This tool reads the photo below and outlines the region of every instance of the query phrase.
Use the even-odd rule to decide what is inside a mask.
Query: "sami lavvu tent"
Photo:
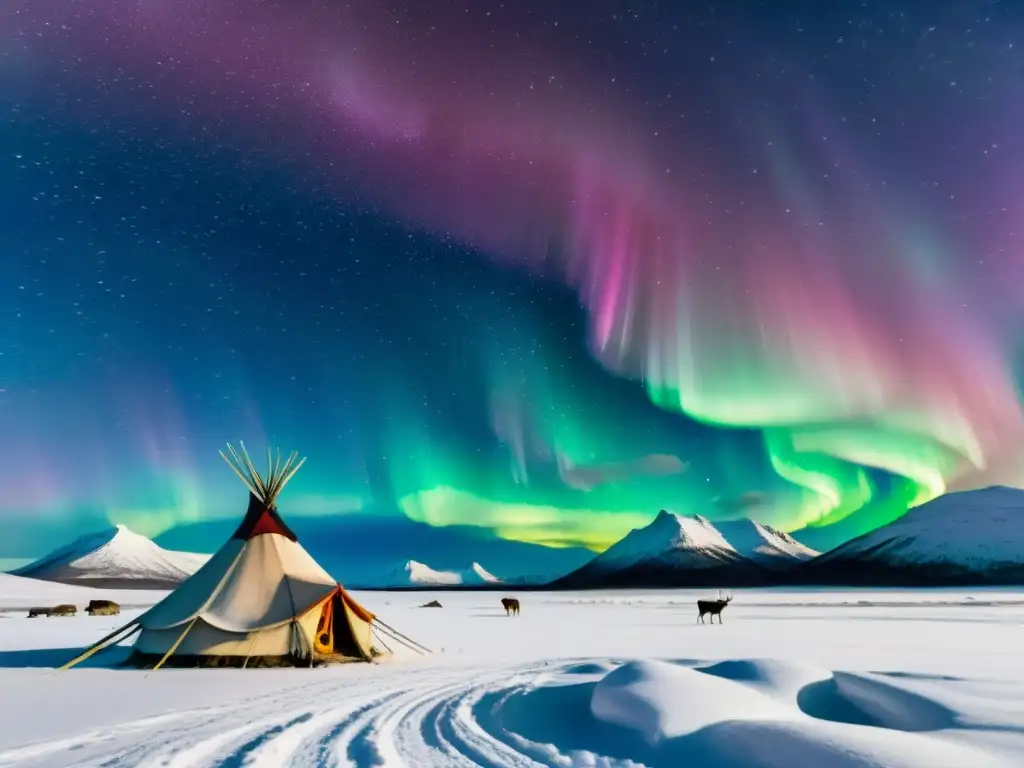
[[[98,651],[139,632],[130,661],[145,666],[293,666],[342,661],[370,661],[384,653],[373,644],[372,630],[420,651],[427,650],[382,622],[358,603],[306,551],[278,513],[275,503],[282,489],[302,465],[295,453],[282,462],[280,452],[275,461],[268,450],[268,473],[261,475],[242,446],[238,453],[229,445],[230,456],[220,454],[250,490],[249,508],[239,528],[210,560],[163,600],[125,626],[95,644],[65,666],[70,667]]]

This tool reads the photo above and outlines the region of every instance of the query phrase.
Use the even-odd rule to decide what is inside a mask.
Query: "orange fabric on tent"
[[[333,597],[324,601],[314,641],[315,645],[315,650],[320,653],[329,654],[333,652],[334,648],[334,634]]]
[[[359,618],[363,621],[371,624],[375,620],[375,615],[356,602],[347,592],[343,587],[339,586],[339,590],[348,608]]]

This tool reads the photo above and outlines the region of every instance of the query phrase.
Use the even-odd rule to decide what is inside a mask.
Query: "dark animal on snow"
[[[51,612],[51,608],[47,607],[37,607],[33,608],[29,608],[28,617],[31,618],[42,616],[49,616]]]
[[[49,616],[75,616],[77,613],[77,609],[75,605],[67,604],[61,604],[51,609]]]
[[[120,606],[116,602],[108,600],[91,600],[85,610],[88,613],[93,616],[103,616],[116,615],[120,614]]]
[[[520,603],[518,599],[512,598],[502,598],[501,603],[506,611],[506,615],[518,615],[520,611]]]
[[[434,600],[420,606],[420,608],[442,608],[442,604],[436,600]]]
[[[725,599],[711,600],[698,600],[697,605],[699,614],[698,619],[699,623],[704,623],[704,615],[709,613],[711,617],[710,623],[714,624],[713,620],[716,615],[719,617],[719,623],[722,624],[722,612],[732,599],[731,595]]]

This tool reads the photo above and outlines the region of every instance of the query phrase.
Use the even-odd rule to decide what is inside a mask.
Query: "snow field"
[[[51,669],[82,647],[131,617],[26,619],[20,611],[0,620],[0,691],[17,697],[18,707],[5,706],[0,728],[0,766],[469,766],[699,766],[731,768],[997,768],[1021,765],[1024,754],[1024,666],[1018,663],[1024,613],[1024,596],[1007,591],[748,591],[737,592],[721,626],[696,625],[695,592],[518,593],[524,610],[519,618],[505,618],[498,593],[357,593],[357,599],[402,631],[440,652],[426,659],[405,653],[383,664],[295,670],[163,670],[153,673],[92,667],[58,674]],[[445,608],[425,611],[412,607],[437,598]]]

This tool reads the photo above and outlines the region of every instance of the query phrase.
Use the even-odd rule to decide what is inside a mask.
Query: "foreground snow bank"
[[[604,722],[640,732],[649,748],[632,755],[646,765],[700,765],[742,768],[769,768],[775,766],[849,768],[905,768],[978,765],[992,766],[1011,765],[989,750],[955,743],[938,732],[957,727],[956,715],[935,702],[869,678],[773,662],[727,662],[710,667],[690,668],[659,661],[629,661],[594,684],[590,702],[593,715]],[[794,691],[792,681],[812,681]],[[817,691],[819,683],[829,683],[826,694]]]
[[[607,675],[596,685],[591,701],[591,711],[601,720],[639,730],[650,744],[656,744],[668,738],[689,734],[722,720],[738,719],[785,718],[791,713],[775,701],[754,690],[737,683],[722,680],[696,670],[656,661],[638,661],[625,664]]]
[[[871,674],[856,675],[771,660],[736,660],[700,665],[662,661],[595,659],[518,665],[464,666],[445,663],[401,669],[401,684],[385,690],[375,668],[332,669],[301,685],[293,674],[186,671],[166,675],[168,702],[181,696],[180,688],[210,683],[214,677],[249,690],[246,699],[222,704],[221,695],[208,696],[202,708],[179,707],[117,726],[0,751],[0,766],[56,766],[73,753],[76,765],[106,764],[131,754],[132,764],[189,766],[243,765],[265,768],[327,764],[404,766],[408,765],[563,766],[733,768],[981,768],[1010,768],[1020,765],[1020,726],[979,713],[976,699],[964,696],[957,709]],[[986,732],[1008,734],[1017,729],[1014,741],[986,741]],[[274,691],[274,676],[289,682]],[[133,673],[115,674],[122,682]]]
[[[409,653],[382,664],[287,670],[162,670],[156,673],[112,668],[129,648],[107,652],[66,673],[52,670],[137,614],[139,607],[110,618],[27,619],[22,611],[0,615],[0,694],[18,702],[0,717],[0,766],[59,768],[70,765],[284,768],[291,766],[431,766],[436,765],[739,768],[995,768],[1024,765],[1024,669],[1017,663],[1024,610],[1019,592],[806,592],[786,591],[738,593],[723,625],[696,625],[692,604],[703,593],[522,593],[523,615],[509,619],[495,593],[372,593],[355,597],[401,630],[438,652],[426,658]],[[425,612],[416,607],[436,595],[445,609]]]

